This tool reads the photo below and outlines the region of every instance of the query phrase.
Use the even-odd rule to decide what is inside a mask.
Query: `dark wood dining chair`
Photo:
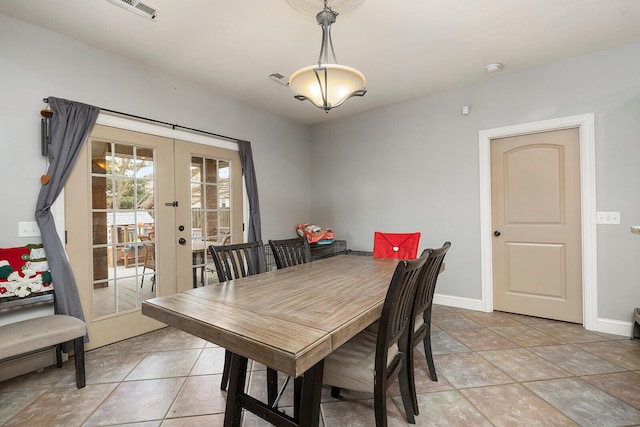
[[[291,239],[271,240],[268,241],[270,247],[278,270],[293,266],[307,263],[312,261],[310,246],[306,237],[300,237]],[[298,419],[300,412],[300,407],[299,403],[301,398],[302,384],[302,377],[299,377],[294,380],[294,418]],[[288,376],[283,386],[276,399],[276,404],[290,379]]]
[[[411,401],[410,388],[408,381],[408,366],[405,352],[408,347],[408,329],[411,323],[410,319],[418,276],[427,258],[426,254],[415,260],[401,260],[397,265],[386,295],[376,335],[366,329],[338,348],[325,359],[324,366],[323,383],[332,386],[332,396],[338,398],[342,388],[359,391],[373,392],[374,396],[375,419],[377,427],[387,426],[386,401],[386,391],[393,381],[398,376],[401,395],[408,422],[415,423],[414,412]]]
[[[212,255],[219,281],[222,282],[266,272],[266,260],[262,241],[251,242],[231,245],[209,246],[211,255]]]
[[[256,241],[252,242],[219,246],[210,245],[209,250],[212,255],[219,282],[223,282],[266,272],[266,260],[262,241]],[[271,406],[275,400],[277,395],[277,371],[267,367],[267,390],[268,402]],[[229,383],[229,379],[231,360],[231,353],[225,350],[225,358],[222,379],[220,388],[225,391]]]
[[[155,259],[155,243],[146,238],[146,239],[142,241],[145,251],[143,262],[143,273],[140,287],[142,288],[144,281],[146,269],[149,269],[155,271],[151,279],[152,284],[151,289],[152,293],[154,291],[156,279],[155,270],[156,270]]]
[[[279,240],[268,240],[276,263],[277,268],[280,269],[313,261],[312,260],[309,243],[305,237]]]
[[[437,377],[432,353],[431,340],[431,320],[433,300],[436,285],[444,259],[452,243],[447,241],[440,249],[426,249],[420,257],[426,257],[425,263],[418,277],[412,312],[407,354],[408,368],[408,380],[411,391],[411,397],[415,415],[419,414],[415,385],[414,364],[414,354],[413,349],[422,342],[430,375],[432,381],[437,381]]]

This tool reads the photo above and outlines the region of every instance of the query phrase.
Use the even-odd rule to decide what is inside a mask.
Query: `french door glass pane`
[[[156,197],[154,189],[155,183],[155,149],[138,145],[92,140],[92,194],[93,314],[94,318],[112,315],[138,308],[143,300],[155,297],[156,278],[155,273],[155,215]]]
[[[192,249],[192,262],[194,285],[199,286],[207,283],[211,280],[207,275],[213,273],[215,277],[213,262],[207,251],[208,245],[217,245],[230,244],[231,240],[230,215],[231,190],[229,173],[231,165],[229,161],[220,159],[197,156],[191,156],[191,187]]]

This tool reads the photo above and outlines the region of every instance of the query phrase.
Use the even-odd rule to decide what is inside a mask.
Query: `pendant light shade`
[[[367,91],[364,89],[366,81],[364,75],[360,72],[352,67],[336,64],[324,64],[320,65],[309,66],[296,71],[290,78],[289,84],[293,92],[297,94],[295,98],[301,100],[309,99],[314,105],[327,111],[342,104],[344,101],[353,96],[363,96]]]
[[[326,111],[339,106],[350,97],[357,96],[363,96],[367,93],[365,87],[366,81],[364,75],[354,68],[338,64],[333,49],[330,32],[330,28],[338,14],[329,8],[325,0],[324,5],[324,10],[317,14],[316,19],[323,29],[323,36],[318,64],[305,67],[292,74],[289,80],[289,86],[298,100],[309,100],[317,107]],[[329,46],[331,50],[332,61],[329,60]]]

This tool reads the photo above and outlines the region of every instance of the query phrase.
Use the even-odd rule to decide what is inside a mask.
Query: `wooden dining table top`
[[[346,255],[341,255],[292,267],[198,288],[167,296],[150,299],[142,302],[142,313],[148,316],[225,348],[230,351],[295,377],[299,376],[380,317],[385,296],[398,260]]]

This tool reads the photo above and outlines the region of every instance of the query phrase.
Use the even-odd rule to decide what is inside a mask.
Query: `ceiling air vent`
[[[110,2],[138,15],[145,17],[155,22],[158,12],[155,8],[141,1],[135,0],[107,0]]]

